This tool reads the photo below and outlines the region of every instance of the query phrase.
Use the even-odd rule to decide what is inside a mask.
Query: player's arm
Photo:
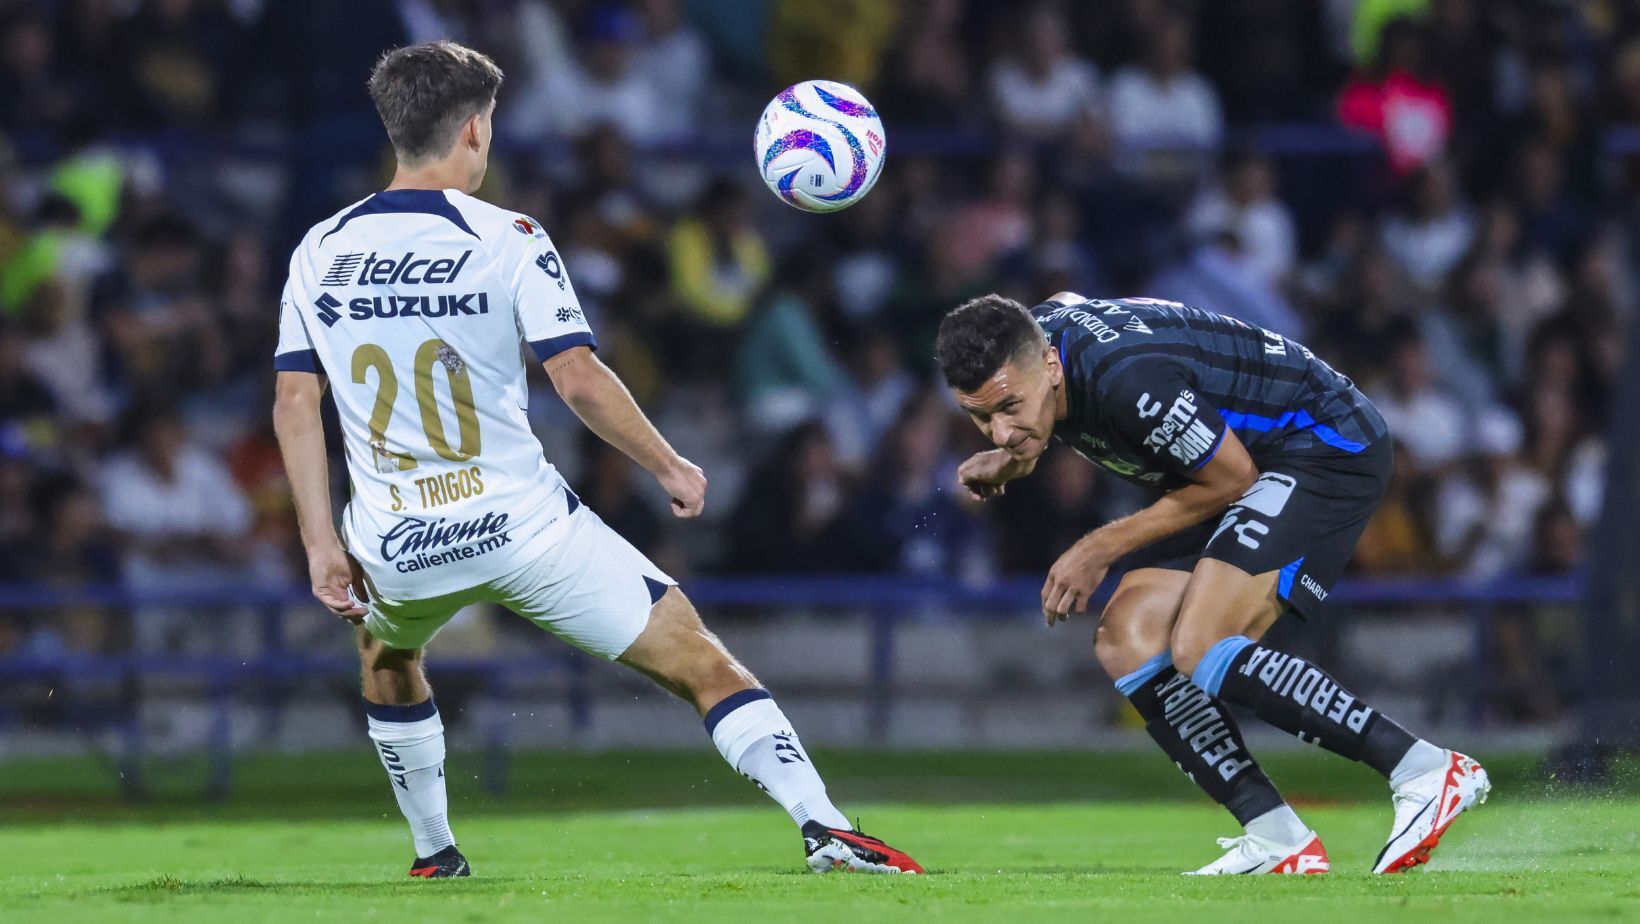
[[[1259,472],[1246,450],[1215,409],[1203,402],[1188,371],[1168,361],[1145,361],[1146,365],[1133,364],[1114,377],[1103,395],[1113,428],[1124,441],[1148,454],[1154,468],[1187,479],[1189,483],[1170,492],[1142,510],[1091,531],[1062,555],[1050,570],[1042,591],[1043,614],[1050,625],[1072,612],[1086,612],[1089,599],[1112,564],[1122,556],[1164,538],[1177,534],[1221,513],[1253,484]]]
[[[670,496],[673,512],[682,519],[698,516],[703,510],[707,481],[701,469],[677,453],[648,419],[619,378],[587,346],[576,346],[549,358],[543,365],[560,397],[596,435],[625,454],[653,475]]]
[[[360,599],[367,599],[362,576],[355,562],[347,555],[334,528],[330,504],[328,467],[320,406],[325,381],[321,375],[296,371],[278,371],[273,415],[274,428],[293,493],[300,533],[308,558],[312,590],[316,598],[337,615],[355,622],[366,613],[348,594],[350,584]]]

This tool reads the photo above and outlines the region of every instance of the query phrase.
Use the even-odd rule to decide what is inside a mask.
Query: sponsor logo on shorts
[[[1319,600],[1324,601],[1328,595],[1328,591],[1320,586],[1316,581],[1307,574],[1300,576],[1300,582],[1302,586],[1316,596]]]
[[[482,516],[462,521],[452,521],[443,517],[432,519],[405,516],[385,534],[380,535],[380,553],[384,561],[392,562],[399,573],[410,573],[445,564],[473,559],[510,543],[512,538],[506,530],[509,514],[488,512]]]

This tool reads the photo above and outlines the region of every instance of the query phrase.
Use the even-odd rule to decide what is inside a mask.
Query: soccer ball
[[[832,81],[814,80],[799,83],[778,94],[765,108],[755,132],[754,145],[760,173],[768,188],[790,205],[809,212],[829,212],[843,209],[866,196],[880,175],[886,146],[883,125],[874,108],[856,89]]]

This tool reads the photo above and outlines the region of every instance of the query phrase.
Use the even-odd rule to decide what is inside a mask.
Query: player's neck
[[[468,183],[467,170],[463,165],[446,162],[439,162],[413,167],[399,165],[392,180],[387,187],[387,191],[419,189],[424,190],[437,190],[452,189],[465,192]]]
[[[1062,378],[1060,384],[1054,386],[1055,416],[1055,421],[1063,421],[1068,415],[1068,390],[1065,382]]]

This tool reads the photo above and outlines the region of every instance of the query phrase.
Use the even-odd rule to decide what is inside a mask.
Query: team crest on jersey
[[[519,216],[513,221],[513,226],[521,233],[538,239],[544,237],[545,233],[538,224],[531,219],[525,216]]]

